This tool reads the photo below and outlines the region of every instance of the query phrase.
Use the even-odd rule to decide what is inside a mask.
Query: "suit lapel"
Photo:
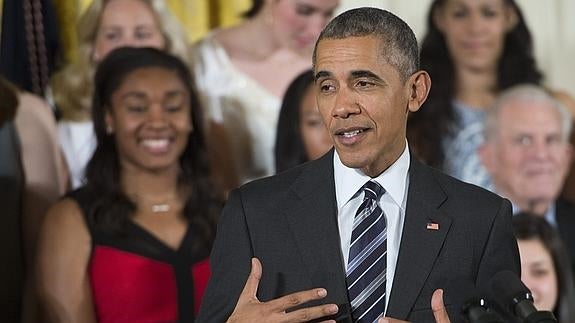
[[[409,185],[405,219],[393,285],[386,315],[402,319],[406,319],[411,311],[440,251],[451,224],[451,218],[442,212],[439,208],[447,198],[445,193],[430,171],[420,164],[416,159],[412,158],[409,173]]]
[[[308,272],[315,287],[325,287],[328,291],[328,300],[337,302],[339,304],[348,304],[343,261],[341,253],[337,214],[337,208],[333,170],[333,150],[315,162],[311,162],[303,170],[292,186],[286,202],[284,212],[301,254],[304,267]]]

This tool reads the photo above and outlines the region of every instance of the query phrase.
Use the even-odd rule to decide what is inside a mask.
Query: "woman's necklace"
[[[153,214],[160,213],[166,213],[171,211],[177,199],[175,196],[168,197],[164,199],[161,203],[160,200],[156,198],[156,199],[149,198],[142,196],[137,196],[135,200],[136,200],[138,205],[140,205],[142,209],[150,210]]]

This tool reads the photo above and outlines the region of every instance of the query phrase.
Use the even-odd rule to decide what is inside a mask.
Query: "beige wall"
[[[546,84],[553,89],[567,91],[575,98],[575,22],[572,18],[575,11],[575,0],[517,0],[522,10],[535,42],[535,54],[539,66],[546,76]],[[350,8],[362,6],[372,6],[387,9],[404,19],[413,29],[420,40],[425,31],[425,21],[428,8],[431,0],[342,0],[342,4],[339,9],[340,12]]]

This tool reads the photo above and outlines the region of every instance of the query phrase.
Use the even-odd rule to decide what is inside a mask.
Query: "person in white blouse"
[[[278,117],[282,98],[288,85],[298,74],[311,67],[311,55],[313,44],[339,4],[339,0],[254,0],[251,7],[244,15],[246,19],[238,25],[228,28],[214,30],[193,47],[193,60],[197,86],[202,97],[210,129],[208,138],[215,172],[220,174],[220,180],[225,189],[229,190],[249,181],[275,173],[274,160],[274,147]]]

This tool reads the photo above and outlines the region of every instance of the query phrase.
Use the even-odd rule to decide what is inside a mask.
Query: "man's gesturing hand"
[[[434,317],[436,323],[450,323],[450,320],[444,305],[443,300],[443,289],[438,289],[434,291],[432,296],[431,305]],[[409,323],[409,322],[391,318],[380,318],[377,323]]]
[[[227,323],[254,322],[283,322],[287,323],[296,322],[305,322],[338,313],[338,308],[336,304],[328,304],[312,307],[300,309],[287,313],[286,311],[298,305],[314,300],[323,298],[327,295],[327,291],[322,288],[308,290],[291,294],[266,302],[261,302],[256,298],[257,291],[262,274],[262,267],[260,261],[256,258],[252,258],[252,265],[250,274],[233,312],[229,318]]]

